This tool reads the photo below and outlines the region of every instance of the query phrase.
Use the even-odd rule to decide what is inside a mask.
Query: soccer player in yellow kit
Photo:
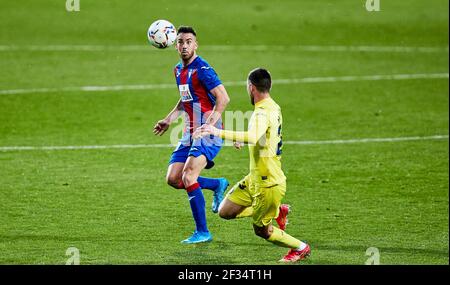
[[[242,132],[218,129],[210,125],[204,125],[195,131],[194,138],[209,135],[219,136],[224,139],[231,140],[238,143],[243,142],[249,144],[250,164],[250,173],[231,189],[219,207],[219,214],[221,218],[230,219],[245,217],[252,217],[255,234],[277,245],[290,248],[289,252],[279,261],[286,262],[293,262],[304,259],[310,255],[310,246],[288,234],[283,230],[272,225],[272,221],[279,216],[281,201],[285,194],[286,188],[286,178],[281,167],[282,139],[282,116],[280,107],[271,97],[269,93],[271,88],[271,77],[268,71],[261,68],[250,71],[247,82],[247,89],[252,104],[255,108],[249,123],[248,131]]]

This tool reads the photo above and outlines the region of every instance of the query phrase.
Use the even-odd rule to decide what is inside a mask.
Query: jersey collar
[[[256,103],[255,106],[256,108],[259,107],[266,102],[270,101],[271,99],[271,97],[268,97]]]
[[[181,68],[187,68],[189,67],[201,57],[198,55],[196,55],[196,58],[190,63],[188,65],[184,66],[182,61],[180,61]]]

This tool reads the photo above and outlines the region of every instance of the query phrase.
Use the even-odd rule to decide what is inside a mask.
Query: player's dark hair
[[[268,70],[261,68],[256,68],[249,73],[248,78],[250,82],[254,85],[259,92],[261,92],[266,93],[270,91],[271,87],[271,76]]]
[[[194,29],[190,26],[180,26],[177,31],[177,35],[181,33],[190,33],[194,35],[195,37],[196,35],[196,33]]]

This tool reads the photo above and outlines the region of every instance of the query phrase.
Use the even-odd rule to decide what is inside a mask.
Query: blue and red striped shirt
[[[214,96],[209,92],[214,88],[221,84],[222,84],[218,76],[214,70],[204,59],[198,56],[189,65],[185,66],[180,62],[174,67],[174,73],[177,85],[179,90],[183,108],[186,114],[185,121],[185,134],[191,134],[198,127],[205,123],[213,109],[216,101]],[[222,123],[220,119],[216,124],[216,128],[222,128]]]

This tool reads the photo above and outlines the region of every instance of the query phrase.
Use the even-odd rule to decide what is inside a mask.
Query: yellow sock
[[[249,217],[253,216],[253,207],[248,207],[246,208],[240,213],[235,217],[237,218]]]
[[[291,236],[285,232],[273,226],[273,231],[269,238],[267,240],[279,246],[286,247],[294,249],[296,249],[300,247],[301,241]]]

